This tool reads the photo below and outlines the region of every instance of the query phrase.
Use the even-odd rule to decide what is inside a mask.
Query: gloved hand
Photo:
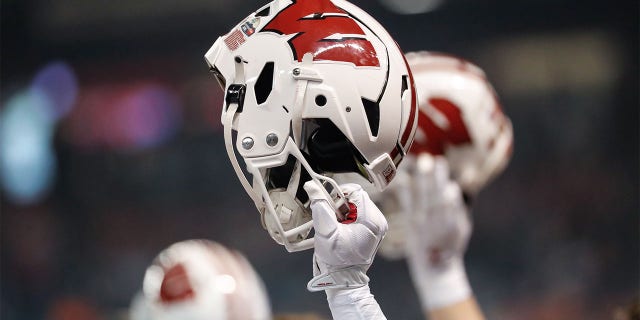
[[[367,193],[358,184],[344,184],[340,186],[349,204],[350,212],[346,215],[346,219],[340,222],[337,219],[335,211],[327,198],[322,186],[312,180],[303,185],[309,196],[315,232],[314,277],[307,285],[309,291],[318,291],[329,289],[354,288],[366,286],[370,279],[365,274],[372,263],[376,252],[388,228],[386,220],[378,208],[370,199]]]
[[[344,220],[339,222],[334,210],[321,186],[313,181],[305,183],[304,187],[309,195],[315,231],[314,272],[314,277],[307,285],[308,290],[313,291],[325,290],[332,315],[334,320],[382,320],[386,319],[377,302],[371,293],[368,284],[369,280],[366,273],[372,263],[378,248],[388,228],[385,218],[363,189],[358,184],[344,184],[339,186],[344,194],[350,209]]]
[[[467,246],[471,232],[471,224],[469,216],[469,210],[464,202],[460,188],[449,176],[449,170],[447,162],[444,157],[423,154],[418,157],[414,174],[413,186],[414,196],[414,210],[406,212],[409,229],[406,235],[406,251],[410,272],[424,308],[430,310],[446,306],[463,300],[472,295],[464,267],[463,256]]]

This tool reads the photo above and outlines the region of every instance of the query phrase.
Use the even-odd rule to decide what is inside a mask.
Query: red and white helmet
[[[130,312],[131,320],[214,320],[247,319],[258,320],[271,319],[269,303],[262,281],[246,259],[240,253],[230,250],[219,244],[204,240],[189,240],[174,244],[160,253],[146,271],[144,278],[142,293],[134,298]]]
[[[443,155],[447,158],[453,179],[459,183],[463,191],[473,195],[504,170],[511,157],[513,140],[513,130],[509,118],[503,113],[495,91],[480,68],[467,61],[451,56],[426,52],[406,53],[416,83],[419,105],[419,127],[411,153],[416,154],[427,152],[434,155]]]
[[[417,125],[417,105],[412,75],[401,51],[394,40],[380,24],[365,12],[348,2],[340,0],[275,0],[247,17],[227,34],[217,40],[204,57],[226,93],[222,116],[228,155],[242,184],[262,215],[263,223],[272,238],[292,252],[313,247],[313,239],[308,237],[312,224],[307,195],[301,186],[312,179],[324,184],[338,212],[344,206],[342,193],[331,175],[342,172],[357,172],[382,190],[393,178],[398,165],[410,148]]]

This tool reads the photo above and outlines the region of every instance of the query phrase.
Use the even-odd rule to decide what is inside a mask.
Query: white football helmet
[[[160,253],[145,273],[142,292],[134,298],[130,311],[130,319],[137,320],[223,320],[248,319],[257,320],[271,319],[271,313],[267,296],[263,283],[249,263],[240,253],[230,250],[219,244],[204,240],[189,240],[174,244]]]
[[[406,55],[416,82],[419,105],[419,127],[411,153],[416,154],[427,152],[434,155],[445,155],[453,178],[467,194],[474,195],[495,177],[503,171],[511,157],[513,141],[513,131],[511,122],[502,110],[495,91],[480,68],[467,61],[451,56],[427,52],[413,52]]]
[[[452,178],[468,196],[474,196],[493,178],[502,172],[508,163],[512,152],[513,132],[510,120],[502,111],[495,92],[482,70],[469,62],[452,56],[427,52],[406,53],[416,83],[419,105],[419,126],[413,146],[398,176],[384,193],[377,197],[389,223],[389,231],[378,252],[387,259],[393,260],[405,257],[405,236],[409,222],[403,212],[415,213],[414,205],[422,195],[412,195],[413,183],[411,178],[416,169],[416,156],[425,152],[434,155],[444,155],[447,160]]]
[[[275,0],[247,17],[226,35],[219,38],[205,55],[206,60],[225,92],[222,120],[228,155],[243,186],[253,200],[262,216],[263,224],[274,240],[285,246],[289,252],[313,248],[313,238],[308,238],[312,225],[307,196],[302,187],[305,182],[312,179],[325,185],[328,196],[334,199],[337,216],[345,209],[344,196],[330,175],[341,172],[357,172],[382,190],[393,178],[398,165],[411,146],[417,123],[417,104],[412,76],[408,65],[395,41],[379,23],[366,13],[349,2],[338,0]]]

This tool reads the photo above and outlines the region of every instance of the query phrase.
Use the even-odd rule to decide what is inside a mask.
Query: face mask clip
[[[246,91],[246,85],[242,84],[230,84],[225,95],[226,109],[224,110],[228,111],[230,104],[236,104],[237,106],[236,113],[241,113],[243,109],[244,99]]]

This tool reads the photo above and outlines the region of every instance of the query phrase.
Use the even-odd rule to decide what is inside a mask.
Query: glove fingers
[[[324,200],[329,201],[331,200],[327,198],[327,194],[323,187],[320,184],[313,180],[309,180],[311,181],[308,181],[303,185],[304,189],[307,193],[311,201],[316,200]]]
[[[352,183],[347,183],[339,186],[342,191],[347,197],[351,194],[355,192],[363,189],[360,185]]]
[[[356,189],[352,191],[347,188],[341,188],[352,192],[345,192],[348,201],[356,206],[357,214],[357,218],[356,222],[363,225],[374,234],[377,236],[386,234],[388,228],[388,224],[383,214],[374,202],[370,199],[368,195],[361,187],[356,185]]]
[[[450,182],[450,172],[448,164],[446,158],[441,156],[436,156],[438,157],[434,157],[434,169],[435,181],[438,187],[443,187],[446,183]]]
[[[429,181],[428,187],[432,190],[442,186],[442,184],[450,180],[450,172],[447,160],[442,156],[433,156],[424,152],[418,157],[417,164],[417,172],[420,177]]]
[[[326,192],[321,189],[323,187],[313,180],[305,183],[304,188],[308,194],[311,201],[311,208],[314,228],[317,235],[327,238],[332,235],[339,226],[334,209],[326,195]]]
[[[340,225],[340,224],[337,220],[335,212],[333,208],[327,201],[316,200],[311,203],[311,208],[313,220],[313,224],[316,234],[322,237],[327,238],[331,236],[336,230]]]

